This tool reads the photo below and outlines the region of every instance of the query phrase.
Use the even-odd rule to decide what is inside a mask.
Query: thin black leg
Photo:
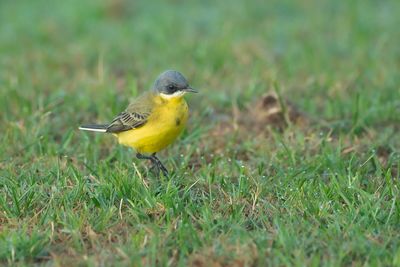
[[[150,160],[152,164],[152,168],[151,166],[150,170],[152,173],[154,168],[156,173],[159,177],[160,169],[157,163],[153,158],[152,156],[148,156],[138,153],[137,152],[136,157],[139,159],[143,159]]]
[[[139,159],[146,159],[151,161],[154,168],[155,166],[157,173],[158,176],[161,170],[164,176],[167,177],[168,177],[168,172],[164,165],[161,162],[156,156],[154,152],[151,156],[146,156],[142,154],[138,153],[137,152],[136,157]]]
[[[158,158],[156,155],[156,153],[153,153],[151,156],[153,159],[155,163],[162,172],[165,177],[168,177],[168,170],[166,168]]]
[[[142,154],[138,153],[137,152],[136,157],[139,159],[143,159],[152,160],[152,157],[150,156],[146,156]]]

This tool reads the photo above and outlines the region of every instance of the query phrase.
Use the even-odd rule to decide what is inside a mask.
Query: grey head
[[[167,95],[181,95],[185,93],[186,92],[192,92],[197,93],[197,91],[191,87],[188,83],[186,79],[180,72],[172,70],[168,70],[159,75],[154,84],[153,89],[154,91]]]

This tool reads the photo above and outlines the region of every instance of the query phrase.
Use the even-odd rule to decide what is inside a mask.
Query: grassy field
[[[0,8],[0,265],[93,266],[400,266],[400,1],[326,1],[308,0],[260,1],[135,1],[114,0],[100,1],[20,1],[2,0]],[[108,121],[125,108],[130,98],[148,89],[159,73],[167,69],[179,69],[202,94],[188,96],[191,115],[187,129],[175,144],[159,155],[171,173],[171,178],[156,178],[149,170],[149,163],[136,160],[133,151],[118,145],[112,136],[78,132],[77,127],[83,123]],[[284,112],[271,120],[264,93],[275,92]],[[300,111],[300,120],[293,120],[289,114],[292,106]]]

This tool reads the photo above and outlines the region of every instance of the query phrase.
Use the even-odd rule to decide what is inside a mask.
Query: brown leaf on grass
[[[260,137],[264,138],[269,135],[271,128],[282,132],[288,125],[293,125],[301,129],[307,129],[311,124],[311,120],[306,114],[302,112],[292,102],[280,98],[274,93],[265,93],[259,100],[249,104],[245,109],[239,110],[234,104],[230,116],[222,116],[217,125],[210,131],[211,141],[216,153],[223,152],[227,146],[228,142],[242,142],[246,139]]]
[[[392,152],[390,148],[381,146],[379,147],[378,147],[376,152],[377,154],[378,159],[381,165],[385,168],[388,166],[388,160],[391,153]]]
[[[248,105],[248,107],[244,110],[239,110],[233,107],[230,119],[225,118],[211,131],[211,135],[216,136],[225,135],[237,130],[249,133],[257,134],[266,132],[268,126],[278,130],[284,130],[290,123],[302,128],[306,127],[310,124],[310,120],[306,114],[302,112],[290,101],[281,99],[274,93],[268,93],[264,95],[257,101]]]
[[[287,100],[281,99],[274,93],[267,93],[261,97],[261,99],[256,102],[248,106],[246,113],[242,113],[241,120],[241,124],[258,132],[265,131],[267,126],[269,126],[278,130],[282,130],[290,124],[293,124],[300,127],[306,127],[310,122],[307,116],[302,112],[291,102]]]

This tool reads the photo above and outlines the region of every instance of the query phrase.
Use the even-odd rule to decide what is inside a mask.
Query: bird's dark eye
[[[169,85],[168,88],[170,92],[174,92],[176,90],[176,86],[174,85]]]

